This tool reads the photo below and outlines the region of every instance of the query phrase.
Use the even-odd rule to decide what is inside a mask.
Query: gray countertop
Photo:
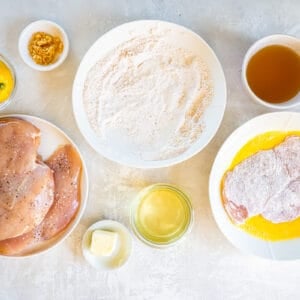
[[[217,227],[210,210],[208,195],[208,177],[216,153],[228,135],[236,128],[254,116],[270,111],[252,102],[242,87],[241,78],[241,67],[244,54],[254,41],[264,36],[275,33],[287,33],[299,26],[300,18],[300,1],[295,0],[261,1],[166,1],[162,0],[150,1],[126,0],[104,1],[24,1],[20,0],[10,1],[0,0],[0,52],[8,58],[16,69],[18,86],[14,101],[1,113],[23,113],[42,117],[61,127],[78,145],[86,160],[90,177],[90,193],[87,208],[80,223],[64,243],[41,255],[25,259],[10,259],[0,258],[0,299],[173,299],[299,299],[300,261],[279,262],[265,260],[240,253],[225,238]],[[84,54],[95,40],[108,30],[120,24],[137,19],[161,19],[184,25],[202,36],[215,51],[223,66],[228,86],[228,104],[221,127],[212,141],[203,151],[191,159],[174,167],[145,171],[124,167],[107,160],[99,155],[87,144],[77,128],[72,114],[71,97],[72,84],[76,70]],[[119,270],[108,272],[96,271],[86,263],[81,254],[80,244],[83,232],[92,223],[103,218],[118,220],[129,226],[129,206],[135,194],[144,186],[157,181],[177,184],[190,193],[195,211],[195,223],[192,231],[183,242],[172,248],[161,250],[151,248],[134,239],[133,252],[127,264]],[[18,53],[17,44],[20,32],[30,22],[39,19],[49,19],[57,22],[67,31],[70,41],[70,53],[65,63],[55,71],[43,73],[32,70],[24,64]]]

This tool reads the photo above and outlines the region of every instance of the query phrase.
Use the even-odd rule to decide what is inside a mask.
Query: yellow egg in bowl
[[[16,87],[16,80],[15,73],[12,66],[8,63],[6,59],[0,54],[0,110],[4,109],[11,101],[15,91]]]
[[[209,191],[212,210],[217,223],[224,234],[235,246],[245,252],[271,259],[293,259],[300,258],[300,223],[298,202],[300,202],[299,195],[299,161],[296,147],[300,145],[300,113],[281,112],[262,115],[249,121],[232,133],[222,146],[215,160],[211,173]],[[293,153],[289,152],[289,145],[294,145]]]

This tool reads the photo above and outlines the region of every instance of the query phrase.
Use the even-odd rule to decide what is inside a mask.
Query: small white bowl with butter
[[[103,270],[109,270],[121,267],[127,260],[131,254],[132,240],[130,233],[125,226],[118,222],[110,220],[102,220],[91,225],[84,234],[82,242],[82,250],[84,258],[94,267]]]

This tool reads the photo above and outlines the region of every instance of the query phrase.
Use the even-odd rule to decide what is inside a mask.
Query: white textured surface
[[[64,129],[77,143],[86,158],[91,180],[89,202],[83,219],[72,235],[61,245],[40,256],[22,260],[0,258],[0,299],[185,299],[299,299],[300,261],[281,262],[269,261],[241,254],[230,245],[221,234],[212,218],[208,198],[208,176],[216,152],[229,133],[245,121],[268,110],[251,101],[243,89],[240,77],[243,56],[253,41],[265,35],[292,30],[300,21],[300,5],[299,1],[200,1],[121,1],[10,1],[0,0],[0,52],[10,59],[17,71],[18,88],[14,101],[4,112],[33,114],[49,120]],[[167,169],[142,171],[119,166],[99,156],[87,145],[78,131],[73,118],[71,106],[71,88],[76,69],[82,57],[91,44],[102,34],[113,27],[127,21],[144,18],[161,19],[185,25],[201,35],[216,52],[223,65],[228,85],[228,105],[223,123],[215,138],[205,150],[185,163]],[[129,206],[133,197],[143,186],[158,181],[176,183],[190,193],[195,210],[195,223],[191,234],[178,246],[165,250],[152,249],[135,240],[132,255],[127,264],[119,270],[105,273],[94,270],[81,257],[80,243],[83,232],[92,223],[102,218],[111,218],[129,225]],[[49,73],[41,73],[32,70],[23,63],[17,51],[18,34],[30,22],[42,18],[58,22],[68,33],[70,40],[70,55],[61,67]]]

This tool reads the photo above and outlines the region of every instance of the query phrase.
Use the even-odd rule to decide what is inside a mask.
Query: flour
[[[104,147],[117,148],[122,151],[126,149],[131,155],[135,155],[144,160],[159,160],[173,158],[184,152],[198,139],[202,132],[204,124],[201,118],[212,97],[212,87],[209,73],[206,64],[197,56],[187,50],[175,46],[167,42],[166,35],[169,31],[163,32],[149,31],[142,35],[135,36],[112,50],[99,60],[89,71],[85,83],[83,95],[84,105],[89,122]]]
[[[262,150],[244,160],[225,175],[223,194],[225,202],[225,207],[228,213],[236,223],[244,223],[246,219],[261,214],[266,219],[274,223],[288,222],[293,220],[300,216],[300,137],[296,136],[289,136],[280,144],[274,148],[269,150]]]

